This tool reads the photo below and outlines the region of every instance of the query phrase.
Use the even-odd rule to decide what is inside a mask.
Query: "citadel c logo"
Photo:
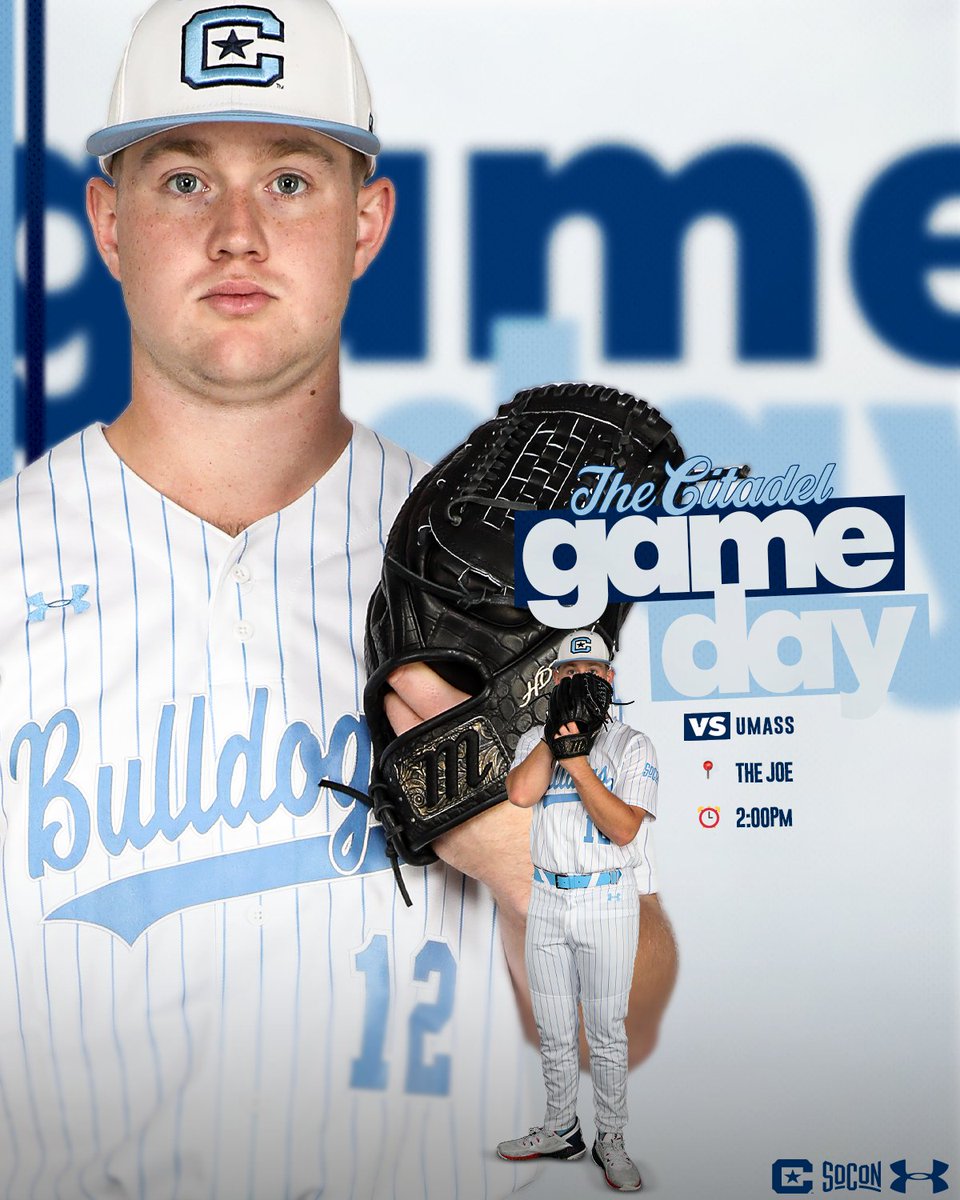
[[[772,1190],[779,1195],[804,1195],[810,1193],[813,1187],[811,1175],[813,1168],[812,1161],[805,1159],[785,1159],[777,1159],[772,1165]]]
[[[284,38],[283,23],[268,9],[241,5],[220,7],[199,11],[183,26],[181,79],[193,89],[224,85],[245,85],[265,88],[283,77],[283,58],[278,55],[265,55],[247,49],[256,40],[275,40],[282,43]]]

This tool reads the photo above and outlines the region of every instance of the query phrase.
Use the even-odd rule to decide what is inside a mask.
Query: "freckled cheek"
[[[314,324],[320,326],[340,321],[351,285],[353,262],[353,242],[347,229],[327,226],[304,237],[281,238],[274,243],[270,265],[284,273],[284,267],[289,268],[288,278],[293,282],[299,298],[297,309]]]
[[[120,232],[118,245],[122,289],[132,324],[136,327],[144,321],[161,321],[168,327],[182,306],[188,272],[185,260],[185,231],[145,218],[138,223],[132,218]]]

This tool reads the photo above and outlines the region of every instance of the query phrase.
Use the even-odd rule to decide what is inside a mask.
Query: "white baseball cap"
[[[609,649],[604,638],[595,631],[581,629],[566,635],[561,643],[553,666],[557,667],[573,661],[587,661],[608,664],[611,662]]]
[[[376,136],[369,89],[359,57],[336,11],[324,0],[270,0],[270,8],[247,4],[205,5],[198,0],[158,0],[137,22],[123,57],[112,94],[107,124],[87,140],[87,152],[98,156],[107,175],[114,153],[160,132],[201,122],[236,121],[287,124],[313,129],[367,156],[369,178],[381,143]]]

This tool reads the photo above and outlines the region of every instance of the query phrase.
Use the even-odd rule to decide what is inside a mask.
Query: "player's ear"
[[[391,180],[379,178],[360,188],[357,198],[357,236],[355,252],[353,279],[359,278],[376,256],[385,239],[391,223],[395,207],[395,190]]]
[[[91,178],[87,184],[86,203],[87,214],[99,252],[111,275],[119,282],[120,278],[116,212],[117,189],[104,178]]]

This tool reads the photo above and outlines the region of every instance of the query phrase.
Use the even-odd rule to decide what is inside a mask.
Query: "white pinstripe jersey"
[[[365,604],[379,576],[384,537],[417,473],[408,455],[359,426],[341,458],[308,493],[234,538],[176,506],[126,469],[94,425],[0,487],[0,1123],[0,1200],[251,1200],[503,1196],[530,1177],[490,1158],[488,1147],[525,1113],[519,1024],[489,893],[444,866],[405,871],[416,908],[404,909],[368,809],[315,785],[325,775],[365,788],[370,760],[369,735],[360,717]]]
[[[596,828],[580,799],[569,774],[558,761],[554,766],[550,782],[542,800],[533,807],[531,826],[531,857],[536,865],[550,871],[570,874],[589,873],[615,868],[633,868],[639,892],[648,893],[657,890],[652,858],[648,851],[651,821],[645,818],[636,837],[625,846],[617,846]],[[607,788],[626,803],[642,807],[654,820],[657,810],[658,770],[655,749],[646,735],[613,718],[598,734],[588,756],[590,765]],[[512,765],[520,764],[542,739],[544,726],[534,726],[520,737]]]

